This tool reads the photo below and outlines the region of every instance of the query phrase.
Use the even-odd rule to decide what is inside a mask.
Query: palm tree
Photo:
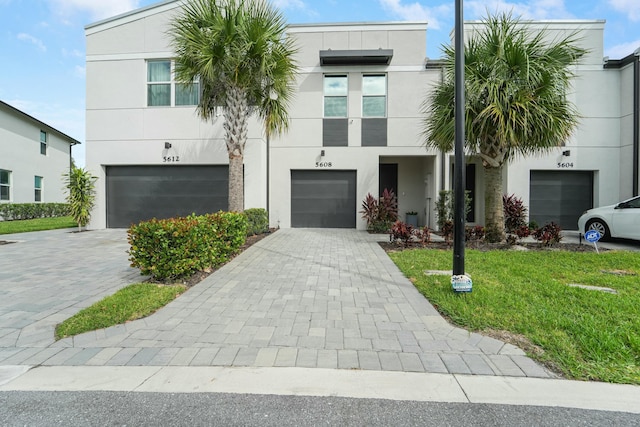
[[[526,23],[514,18],[510,13],[486,18],[483,22],[483,28],[469,37],[465,49],[465,151],[482,159],[485,176],[485,225],[489,241],[500,241],[504,239],[504,219],[502,202],[503,186],[503,168],[513,157],[547,152],[566,141],[578,123],[577,109],[566,98],[574,74],[571,67],[587,52],[576,45],[578,34],[574,33],[562,38],[552,39],[546,30],[531,32]],[[447,152],[454,148],[454,76],[455,54],[453,47],[444,47],[445,78],[423,102],[424,134],[427,146]]]
[[[241,212],[244,208],[243,158],[247,137],[249,117],[255,112],[263,120],[267,136],[281,133],[288,128],[289,118],[287,109],[294,90],[293,84],[297,71],[293,56],[297,50],[291,38],[286,35],[286,23],[282,14],[265,0],[192,0],[185,4],[180,14],[173,20],[169,31],[176,54],[175,63],[176,80],[185,83],[199,79],[201,95],[197,110],[203,120],[215,117],[216,108],[222,108],[224,119],[225,141],[229,157],[229,210]]]

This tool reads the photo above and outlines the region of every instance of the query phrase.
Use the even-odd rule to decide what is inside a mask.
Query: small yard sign
[[[456,292],[472,292],[472,281],[470,277],[465,275],[453,275],[451,278],[452,289]]]
[[[599,253],[597,245],[597,243],[601,238],[602,237],[600,233],[596,230],[588,230],[585,234],[585,239],[589,242],[593,243],[597,253]]]

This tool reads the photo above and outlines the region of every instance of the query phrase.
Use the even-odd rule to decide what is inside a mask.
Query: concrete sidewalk
[[[419,402],[439,402],[576,408],[588,410],[611,411],[640,414],[640,387],[604,383],[530,378],[375,371],[297,368],[161,367],[154,366],[136,367],[91,367],[83,366],[65,367],[61,366],[28,368],[23,366],[0,366],[0,392],[25,391],[108,391],[170,393],[225,393],[298,396],[323,396],[412,401]]]

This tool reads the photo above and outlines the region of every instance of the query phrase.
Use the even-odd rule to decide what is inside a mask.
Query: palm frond
[[[517,155],[527,155],[546,151],[563,143],[571,134],[578,122],[579,117],[576,109],[566,98],[574,74],[572,67],[587,51],[577,46],[579,34],[574,32],[562,38],[552,39],[546,28],[541,31],[531,29],[527,24],[507,13],[488,17],[483,22],[483,28],[468,39],[465,49],[465,84],[466,112],[465,127],[468,151],[506,160]],[[444,80],[423,103],[425,118],[423,129],[426,146],[449,150],[453,145],[453,108],[455,52],[450,46],[444,49],[445,60]]]

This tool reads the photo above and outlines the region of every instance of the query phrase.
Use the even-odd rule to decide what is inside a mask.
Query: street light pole
[[[454,177],[454,237],[453,270],[453,276],[464,275],[465,270],[464,263],[465,239],[465,166],[464,157],[465,123],[464,65],[464,29],[463,0],[455,0],[455,30],[454,34],[455,64],[455,144]]]

